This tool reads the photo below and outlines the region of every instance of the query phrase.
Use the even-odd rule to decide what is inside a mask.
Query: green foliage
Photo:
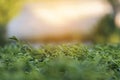
[[[25,1],[23,0],[0,0],[0,23],[2,24],[6,24],[9,20],[11,17],[15,16],[15,15],[19,10],[21,6]]]
[[[28,0],[0,0],[0,45],[2,45],[6,42],[5,39],[6,32],[5,28],[9,20],[15,16],[19,11],[21,8],[21,7],[25,2],[26,1]]]
[[[7,44],[3,47],[0,48],[0,80],[120,80],[120,44],[100,44],[89,46],[87,46],[79,44],[70,44],[52,45],[48,45],[42,46],[38,49],[35,49],[30,46],[30,45],[22,43],[18,40],[14,39],[11,43]]]
[[[37,1],[35,0],[0,0],[0,25],[8,23],[8,21],[12,18],[19,12],[20,12],[20,10],[22,7],[26,2]]]
[[[107,43],[105,42],[114,43],[120,43],[120,36],[119,38],[120,34],[120,29],[116,27],[118,26],[115,25],[114,16],[115,15],[110,14],[112,15],[108,15],[103,18],[96,26],[96,30],[94,35],[92,37],[94,42],[97,43]]]

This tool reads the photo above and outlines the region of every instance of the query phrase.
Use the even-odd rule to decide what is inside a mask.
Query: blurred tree
[[[18,12],[25,1],[26,0],[0,0],[0,23],[2,24],[6,24],[9,19],[14,16],[16,16],[14,15]]]
[[[115,34],[119,32],[118,28],[116,27],[115,20],[114,20],[117,13],[119,12],[120,6],[119,0],[109,0],[107,1],[111,4],[113,11],[113,13],[109,14],[111,15],[108,15],[102,19],[100,23],[99,22],[97,26],[99,26],[97,31],[95,35],[94,36],[94,42],[107,42],[111,41],[109,40],[112,34]]]
[[[109,38],[111,35],[112,34],[115,32],[115,25],[113,15],[108,15],[106,16],[99,22],[97,26],[98,26],[97,31],[96,29],[96,34],[94,34],[94,39],[93,37],[95,43],[96,42],[109,42]]]
[[[113,14],[115,20],[115,16],[119,13],[120,13],[120,0],[108,0],[111,4],[113,8]],[[119,39],[119,43],[120,41],[120,31],[119,27],[116,27],[116,32],[118,33]],[[117,26],[117,25],[116,24],[116,26]]]
[[[5,42],[5,27],[8,21],[14,16],[15,16],[15,14],[19,11],[21,6],[22,6],[25,1],[26,0],[0,0],[0,45],[3,45]]]

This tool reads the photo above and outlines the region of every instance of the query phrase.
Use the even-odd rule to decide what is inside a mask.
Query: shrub
[[[39,48],[40,49],[35,49],[31,47],[30,46],[30,45],[22,43],[19,41],[12,41],[14,42],[8,44],[3,47],[0,48],[0,79],[3,80],[119,80],[120,78],[120,53],[119,48],[120,50],[120,44],[99,44],[90,46],[86,46],[78,43],[76,44],[66,44],[68,43],[52,46],[54,45],[45,45]]]

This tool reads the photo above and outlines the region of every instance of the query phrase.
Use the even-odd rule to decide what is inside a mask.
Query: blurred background
[[[86,27],[86,29],[80,28],[78,28],[82,30],[80,31],[87,30],[87,31],[92,30],[88,27],[89,23],[90,25],[94,26],[94,31],[89,32],[93,34],[89,35],[83,35],[85,37],[80,37],[81,42],[82,41],[92,41],[94,43],[103,43],[101,42],[106,43],[104,42],[119,43],[120,41],[120,1],[118,0],[86,0],[84,1],[80,0],[81,1],[80,4],[82,5],[84,2],[85,6],[83,4],[83,7],[77,6],[81,9],[82,9],[80,13],[78,14],[75,15],[79,15],[78,18],[75,19],[75,22],[77,22],[77,24],[81,24],[79,26],[81,27],[81,25]],[[3,45],[6,41],[6,36],[8,23],[15,17],[19,15],[17,14],[20,14],[24,8],[24,5],[25,7],[28,3],[32,4],[31,3],[35,4],[39,2],[40,3],[44,2],[45,5],[49,4],[47,3],[58,1],[56,4],[59,4],[60,1],[64,2],[65,0],[32,0],[0,0],[0,45]],[[85,7],[88,7],[91,6],[93,1],[103,1],[104,8],[103,6],[101,9],[101,14],[97,14],[97,13],[97,9],[98,11],[100,7],[96,5],[94,5],[92,9],[95,11],[89,10],[85,11],[87,9],[89,9]],[[74,21],[74,17],[69,18],[72,20],[73,24],[67,23],[67,26],[72,25],[74,26]],[[79,0],[66,0],[67,2],[72,1],[74,2],[72,3],[75,4],[74,1],[79,1]],[[77,38],[79,38],[78,36],[82,36],[82,34],[83,33],[77,33],[81,35],[76,35],[73,36],[77,36]],[[93,21],[97,21],[93,25],[91,24]],[[36,5],[28,5],[28,7],[33,6],[33,7]],[[100,18],[98,21],[97,18],[98,16],[100,16]],[[55,23],[57,23],[53,25],[59,25],[56,21]],[[107,7],[105,6],[108,5],[109,3],[109,7]],[[85,16],[85,18],[84,19],[81,17]],[[34,8],[39,8],[39,6],[38,6]],[[31,36],[30,36],[30,38],[35,38]],[[42,40],[49,39],[47,38],[46,38]],[[62,6],[64,10],[64,5]],[[49,25],[51,24],[52,26],[52,21]],[[23,36],[23,38],[27,40],[27,38],[24,38]],[[53,20],[53,23],[54,23],[54,21],[56,20]],[[88,25],[84,25],[84,24],[88,24]],[[73,11],[75,11],[74,8]],[[96,13],[96,14],[92,14],[95,13]],[[47,19],[42,19],[45,20]],[[64,26],[63,28],[64,31]],[[70,35],[72,32],[69,34]],[[60,39],[62,38],[57,38]],[[41,6],[40,8],[42,8]],[[77,8],[76,6],[75,8]],[[69,13],[71,13],[70,11]],[[91,13],[92,11],[93,13]],[[104,12],[104,16],[103,14]],[[88,16],[88,20],[87,18]],[[63,24],[64,22],[65,22],[64,20]],[[63,26],[65,25],[61,25]],[[27,37],[26,35],[25,37]],[[66,39],[65,37],[64,39]],[[80,21],[77,21],[78,20]],[[19,39],[19,36],[18,37]],[[29,41],[29,38],[28,39]],[[33,40],[34,42],[34,39]],[[85,8],[85,10],[84,9]]]

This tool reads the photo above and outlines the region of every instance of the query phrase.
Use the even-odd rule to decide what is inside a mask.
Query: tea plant
[[[46,45],[42,46],[38,49],[35,49],[33,48],[28,44],[22,42],[22,43],[18,40],[15,39],[15,41],[11,41],[13,42],[7,44],[3,47],[0,48],[0,80],[120,80],[120,44],[99,44],[88,46],[90,45],[83,45],[78,43],[76,44],[66,44],[68,43],[57,45]]]

